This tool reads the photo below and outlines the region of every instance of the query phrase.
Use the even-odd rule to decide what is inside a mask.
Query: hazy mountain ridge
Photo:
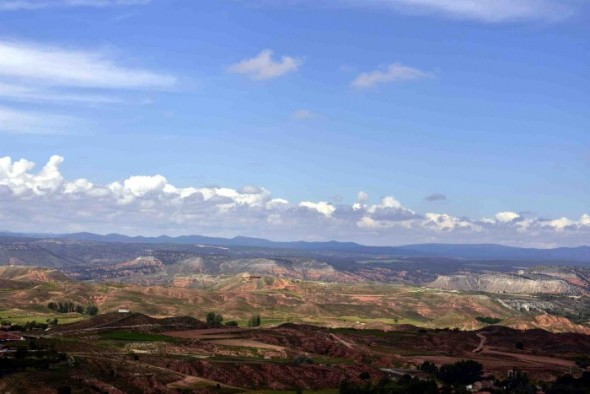
[[[183,287],[205,287],[218,277],[241,275],[330,282],[363,282],[402,283],[412,285],[426,285],[439,289],[497,293],[578,295],[586,293],[590,288],[590,274],[587,269],[570,267],[533,267],[546,261],[526,260],[480,260],[460,258],[404,256],[332,250],[303,251],[299,249],[282,249],[178,243],[155,243],[83,241],[73,239],[4,237],[0,243],[0,265],[42,266],[61,270],[72,277],[80,280],[117,281],[147,285],[171,285]],[[354,244],[344,244],[349,248],[361,246]],[[425,248],[436,248],[425,244]],[[450,250],[448,245],[442,249]],[[336,243],[329,243],[333,248]]]
[[[590,246],[568,247],[563,247],[548,249],[522,248],[495,244],[421,244],[397,246],[367,246],[352,242],[340,242],[336,241],[320,242],[295,241],[289,242],[279,242],[263,239],[239,236],[232,238],[225,238],[194,235],[172,237],[164,235],[156,237],[130,236],[115,234],[101,235],[90,233],[52,234],[36,234],[0,233],[0,236],[7,238],[36,239],[55,239],[111,243],[140,244],[163,244],[196,245],[276,249],[287,249],[305,251],[335,251],[343,253],[374,254],[382,254],[404,256],[440,257],[470,259],[495,260],[523,260],[581,262],[590,264]]]

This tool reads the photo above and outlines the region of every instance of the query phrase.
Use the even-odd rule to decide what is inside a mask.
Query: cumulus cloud
[[[417,80],[432,77],[432,74],[415,68],[403,65],[399,63],[395,63],[374,71],[362,73],[359,75],[352,81],[351,86],[357,88],[370,88],[380,84]]]
[[[117,6],[144,5],[150,3],[151,0],[0,0],[0,11],[34,10],[46,8],[63,7],[93,7],[97,8],[113,6]]]
[[[255,80],[265,80],[277,78],[287,74],[298,70],[303,63],[301,58],[287,56],[283,56],[278,60],[273,60],[273,51],[269,49],[265,49],[255,57],[243,60],[238,63],[228,66],[227,71],[231,73],[246,75]]]
[[[521,215],[517,213],[508,211],[503,211],[505,212],[500,212],[495,215],[496,219],[499,221],[504,223],[511,222],[521,217]]]
[[[427,213],[424,220],[423,225],[428,228],[435,229],[433,230],[447,232],[459,229],[466,230],[471,230],[477,232],[481,231],[481,227],[473,223],[467,219],[458,218],[447,214]]]
[[[331,217],[336,210],[336,208],[331,204],[327,202],[319,202],[317,203],[305,201],[299,204],[300,207],[308,208],[308,209],[316,211],[323,215],[327,217]]]
[[[163,175],[136,175],[102,185],[85,178],[65,179],[60,170],[65,158],[54,154],[39,171],[33,162],[25,159],[14,160],[9,157],[0,158],[0,215],[5,230],[32,232],[90,231],[108,233],[114,231],[131,234],[157,235],[165,233],[175,235],[192,233],[222,236],[248,235],[279,239],[326,240],[330,239],[351,240],[372,244],[395,244],[421,242],[492,242],[531,246],[584,244],[590,237],[590,215],[584,214],[579,218],[531,218],[509,211],[499,212],[491,217],[478,220],[432,212],[421,214],[407,207],[393,196],[385,196],[377,203],[371,204],[366,193],[360,192],[355,203],[351,205],[309,201],[293,202],[273,195],[263,187],[249,185],[238,189],[223,187],[179,187],[174,185]]]

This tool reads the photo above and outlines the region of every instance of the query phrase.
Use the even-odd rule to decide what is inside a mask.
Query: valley
[[[29,339],[18,346],[36,346],[56,352],[49,370],[33,372],[46,385],[48,394],[65,385],[77,393],[89,389],[108,392],[235,392],[269,390],[285,391],[299,389],[337,392],[342,380],[359,385],[368,374],[373,382],[408,374],[417,379],[431,379],[420,367],[427,361],[443,367],[469,359],[481,364],[486,375],[505,380],[514,367],[536,381],[550,381],[567,372],[582,373],[589,344],[589,270],[582,265],[540,265],[530,261],[456,259],[365,254],[201,245],[100,243],[95,241],[33,239],[8,241],[5,237],[0,245],[0,319],[5,330],[18,331]],[[0,388],[25,387],[32,372],[6,373]],[[211,327],[206,315],[211,312],[219,315],[219,326]],[[251,328],[252,316],[259,316],[260,326]],[[89,306],[97,307],[98,316],[88,314]]]

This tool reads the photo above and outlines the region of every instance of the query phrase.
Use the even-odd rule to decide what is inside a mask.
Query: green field
[[[35,321],[39,323],[45,323],[48,318],[52,320],[56,318],[58,319],[58,324],[66,324],[76,322],[87,318],[89,317],[74,313],[63,314],[59,313],[39,313],[17,309],[7,310],[0,311],[0,322],[8,322],[12,324],[23,324],[31,321]]]

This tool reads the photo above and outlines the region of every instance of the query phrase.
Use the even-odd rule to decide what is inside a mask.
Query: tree
[[[98,314],[99,310],[97,306],[93,304],[91,304],[86,307],[86,314],[91,316],[95,316]]]
[[[223,319],[222,315],[218,314],[214,312],[209,312],[206,316],[206,323],[208,328],[217,328],[222,326]]]
[[[522,372],[518,370],[514,370],[509,373],[508,377],[502,384],[510,393],[521,394],[533,394],[537,392],[535,385],[532,384],[527,374]]]
[[[436,375],[439,371],[438,367],[432,362],[430,361],[424,361],[426,362],[422,363],[419,369],[424,372],[432,375]]]
[[[259,327],[261,324],[261,318],[259,314],[258,314],[251,317],[248,322],[248,327]]]

